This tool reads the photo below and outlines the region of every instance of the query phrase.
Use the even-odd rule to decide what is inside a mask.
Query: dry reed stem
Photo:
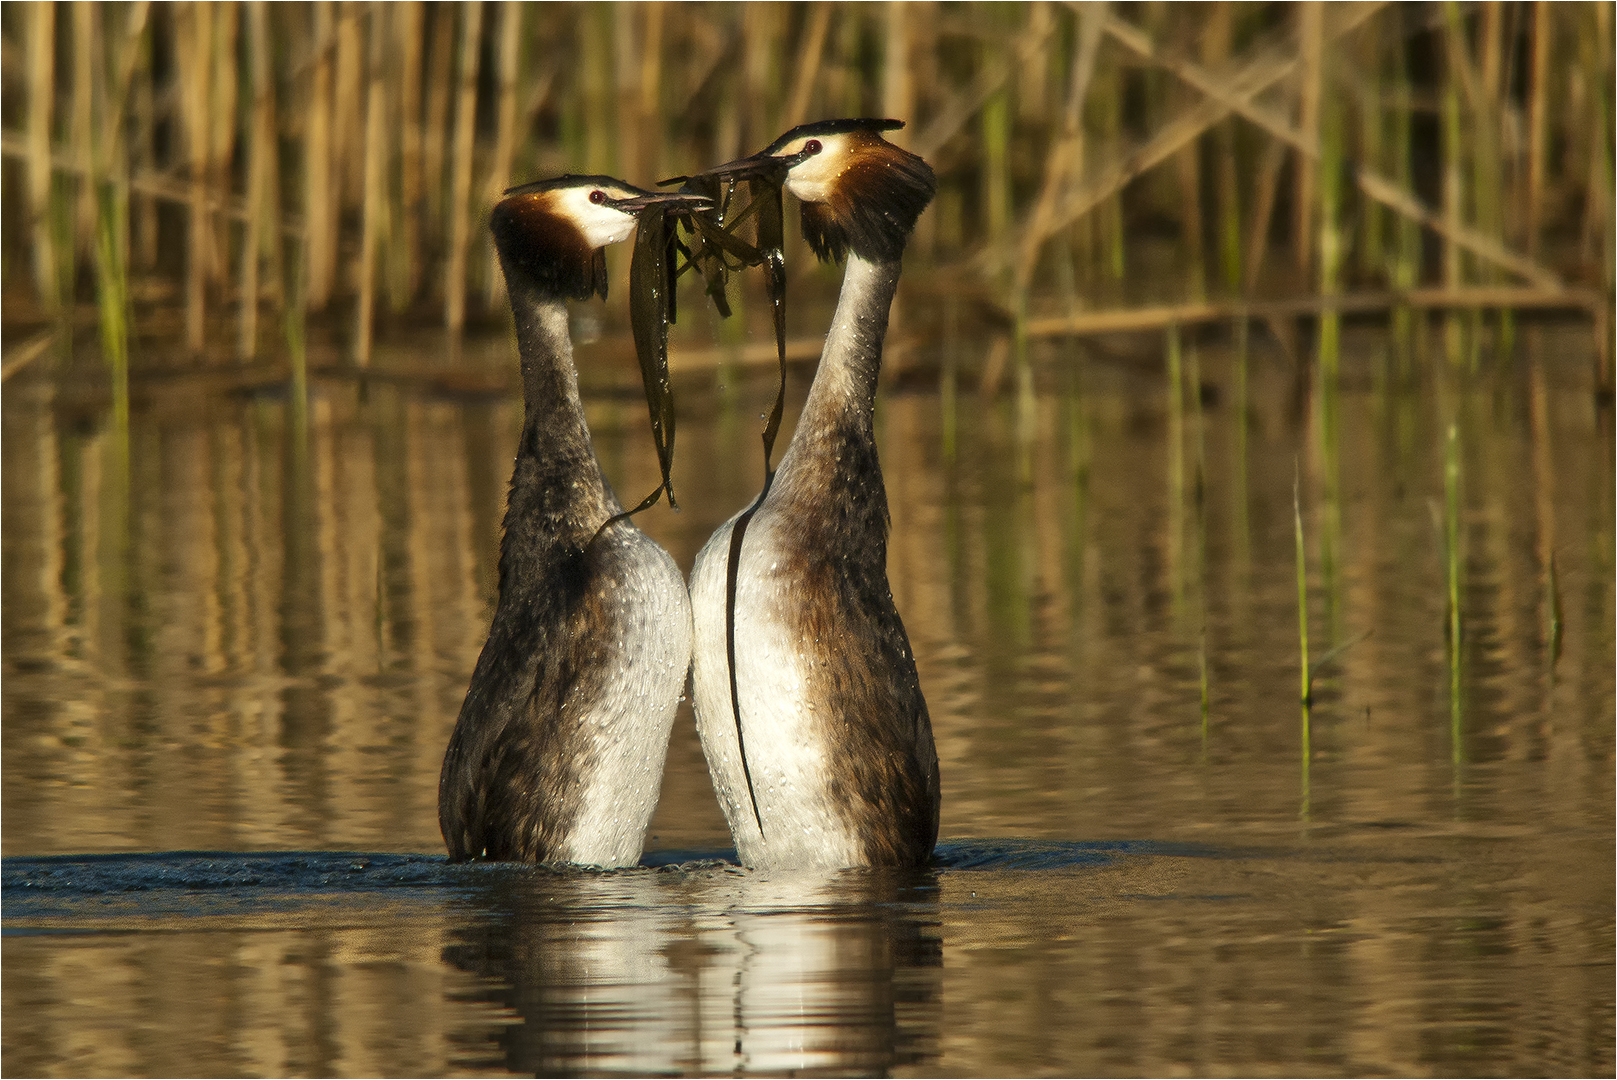
[[[383,19],[385,7],[373,3],[369,6],[368,49],[368,87],[365,97],[365,122],[362,245],[359,266],[359,291],[354,360],[359,367],[369,367],[374,329],[375,290],[378,273],[378,250],[387,214],[387,201],[384,172],[387,162],[385,119],[384,45],[386,30]]]
[[[460,334],[465,322],[466,273],[470,240],[470,194],[472,185],[478,58],[482,26],[482,3],[474,2],[461,6],[462,24],[451,185],[449,261],[445,281],[445,325],[452,335]]]
[[[1080,10],[1078,47],[1064,109],[1062,133],[1046,158],[1044,176],[1039,195],[1023,233],[1017,265],[1016,288],[1023,293],[1028,289],[1036,265],[1039,251],[1052,234],[1050,223],[1060,192],[1083,170],[1085,143],[1082,115],[1094,74],[1098,49],[1107,15],[1107,5],[1103,0]]]
[[[821,70],[827,34],[834,5],[826,0],[818,0],[809,11],[807,28],[797,58],[795,80],[783,121],[783,128],[789,128],[807,121],[813,92]],[[887,112],[891,116],[907,116],[908,113]],[[904,132],[892,133],[896,137]]]
[[[1291,299],[1256,302],[1206,302],[1086,312],[1028,321],[1028,337],[1052,337],[1161,329],[1169,325],[1320,314],[1329,311],[1348,313],[1376,313],[1402,306],[1421,309],[1512,308],[1595,312],[1604,301],[1592,290],[1548,290],[1503,286],[1470,286],[1453,289],[1433,288],[1331,295],[1311,295]]]
[[[1241,289],[1242,273],[1240,185],[1233,121],[1228,119],[1218,124],[1215,133],[1215,189],[1217,221],[1216,226],[1217,246],[1222,285],[1226,292],[1235,293]],[[1233,32],[1232,4],[1227,0],[1217,0],[1203,39],[1203,62],[1210,71],[1220,70],[1228,62]]]
[[[1529,257],[1537,256],[1540,234],[1539,214],[1545,196],[1548,129],[1547,117],[1549,104],[1550,48],[1554,31],[1549,0],[1539,0],[1533,6],[1533,47],[1529,90],[1530,99],[1527,144],[1528,163],[1524,213],[1526,225],[1526,246]]]
[[[406,0],[394,9],[394,26],[399,69],[398,114],[394,120],[399,134],[399,209],[390,250],[392,273],[390,280],[390,302],[395,311],[401,310],[418,294],[421,257],[419,220],[422,213],[422,119],[421,68],[423,60],[424,8],[421,0]]]
[[[1202,102],[1172,119],[1146,144],[1111,161],[1095,177],[1067,195],[1053,215],[1051,229],[1065,228],[1121,189],[1127,183],[1173,155],[1230,112],[1235,104],[1250,109],[1252,99],[1296,70],[1297,58],[1278,48],[1271,48],[1241,67],[1228,79],[1223,100]],[[1137,52],[1136,42],[1151,51],[1148,37],[1112,16],[1107,21],[1107,32]],[[1369,16],[1378,5],[1368,3],[1354,6],[1342,22],[1327,31],[1332,40],[1349,32]],[[989,244],[971,260],[978,269],[997,268],[1006,256],[1004,250]]]
[[[983,216],[986,239],[993,245],[1009,234],[1012,218],[1010,160],[1011,117],[1008,85],[1002,85],[985,101],[979,113],[982,162],[981,172]],[[997,44],[990,42],[981,46],[987,58],[984,68],[994,68],[993,57],[1001,51]]]
[[[316,4],[312,40],[303,10],[291,14],[290,64],[278,66],[275,50],[238,59],[250,66],[239,92],[245,99],[254,80],[250,65],[261,60],[270,66],[265,95],[270,102],[267,120],[258,90],[252,90],[252,104],[234,104],[237,55],[258,39],[251,26],[253,9],[211,4],[179,7],[158,25],[163,36],[152,40],[154,55],[173,57],[179,74],[142,75],[132,91],[115,80],[110,63],[95,65],[82,59],[87,44],[91,56],[110,60],[111,49],[97,40],[103,18],[109,32],[134,21],[121,6],[86,9],[30,8],[19,22],[23,37],[7,44],[27,48],[29,101],[17,128],[0,133],[0,152],[22,161],[27,182],[15,187],[29,202],[27,222],[35,244],[27,256],[43,301],[70,280],[74,232],[87,226],[86,215],[75,206],[110,179],[122,199],[138,196],[130,224],[113,241],[120,252],[134,239],[137,266],[155,267],[158,217],[152,202],[178,202],[182,215],[164,214],[163,241],[208,238],[201,252],[186,242],[181,295],[186,297],[188,343],[210,298],[206,292],[229,264],[243,296],[237,350],[250,355],[257,311],[245,295],[278,287],[279,275],[266,284],[260,258],[280,256],[283,236],[305,237],[310,302],[324,302],[353,284],[374,312],[375,279],[385,251],[390,297],[401,307],[420,296],[423,275],[499,294],[499,275],[485,270],[475,232],[468,243],[470,266],[446,275],[455,244],[450,223],[433,233],[432,225],[452,202],[457,222],[480,207],[485,179],[497,186],[514,179],[510,164],[533,152],[525,132],[561,120],[562,140],[575,155],[570,167],[605,165],[614,159],[639,183],[662,171],[651,167],[664,145],[674,147],[667,134],[682,127],[699,133],[690,150],[706,161],[710,153],[753,148],[750,144],[821,109],[827,113],[880,110],[923,121],[905,132],[921,150],[949,149],[939,168],[942,187],[936,210],[925,219],[916,250],[938,244],[945,250],[984,232],[983,223],[999,222],[1002,239],[989,253],[975,252],[977,268],[995,272],[1014,259],[1019,284],[1035,282],[1041,247],[1087,212],[1077,203],[1092,197],[1108,211],[1069,231],[1067,255],[1066,295],[1074,297],[1092,259],[1116,272],[1123,251],[1118,190],[1145,169],[1175,154],[1185,167],[1195,139],[1217,123],[1218,148],[1241,154],[1221,153],[1212,189],[1218,192],[1220,266],[1256,284],[1274,207],[1282,147],[1300,150],[1307,161],[1319,152],[1318,143],[1275,102],[1257,104],[1263,89],[1241,81],[1268,77],[1263,87],[1304,67],[1295,56],[1284,56],[1278,75],[1261,67],[1281,51],[1259,45],[1225,72],[1219,58],[1227,57],[1230,7],[1217,8],[1199,51],[1202,67],[1181,58],[1153,56],[1150,38],[1112,16],[1105,32],[1175,74],[1210,99],[1176,118],[1132,155],[1118,152],[1108,169],[1091,171],[1090,184],[1077,183],[1085,141],[1115,141],[1124,101],[1105,78],[1100,89],[1074,93],[1073,81],[1085,63],[1083,41],[1070,57],[1056,58],[1051,42],[1070,27],[1046,4],[1007,13],[969,8],[939,13],[934,5],[904,5],[875,12],[816,3],[794,13],[775,8],[696,19],[682,8],[641,6],[608,14],[604,9],[535,9],[546,32],[528,37],[548,40],[577,33],[594,65],[556,75],[548,64],[511,94],[508,74],[520,35],[495,35],[496,123],[487,135],[471,132],[473,181],[467,200],[454,200],[445,140],[452,102],[459,105],[454,72],[467,44],[454,48],[455,18],[466,9],[406,3],[384,14],[396,20],[387,40],[398,45],[383,67],[384,134],[392,124],[402,133],[396,158],[381,154],[382,205],[376,202],[371,150],[373,126],[366,94],[338,92],[367,69],[358,45],[359,19],[369,6]],[[1557,295],[1558,276],[1512,249],[1536,250],[1545,226],[1582,228],[1582,256],[1611,264],[1600,243],[1611,227],[1609,152],[1585,145],[1610,106],[1595,88],[1611,63],[1609,47],[1584,41],[1609,21],[1609,8],[1578,12],[1544,5],[1523,9],[1491,2],[1474,7],[1441,9],[1414,19],[1442,36],[1438,54],[1450,51],[1448,91],[1460,100],[1461,122],[1455,125],[1439,82],[1437,96],[1449,132],[1477,126],[1459,193],[1436,212],[1419,203],[1408,180],[1390,180],[1366,168],[1355,179],[1370,204],[1395,212],[1399,247],[1386,271],[1393,283],[1412,284],[1418,267],[1406,257],[1424,226],[1465,254],[1460,267],[1477,258],[1476,276],[1456,279],[1489,282],[1488,262],[1539,286],[1539,294]],[[121,89],[135,94],[131,147],[110,170],[102,168],[100,138],[91,137],[93,162],[85,161],[85,105],[91,105],[91,129],[117,133],[122,125],[104,120],[103,100]],[[1383,165],[1375,116],[1362,115],[1382,99],[1374,74],[1348,107],[1362,110],[1355,136],[1365,145],[1358,157],[1402,178],[1404,155]],[[1368,74],[1381,70],[1401,40],[1403,18],[1389,16],[1388,31],[1365,35],[1353,58]],[[1320,5],[1322,48],[1378,10],[1377,6]],[[275,151],[280,137],[300,138],[314,152],[324,124],[325,151],[305,154],[305,175],[281,174]],[[987,148],[996,212],[988,212],[966,191],[972,154],[981,162]],[[1507,126],[1518,91],[1511,85],[1518,39],[1531,45],[1521,106],[1522,134],[1518,139]],[[283,78],[307,94],[283,132],[274,118],[273,85]],[[1419,100],[1395,91],[1385,131],[1405,151],[1411,135],[1406,116]],[[280,221],[275,187],[284,181],[304,185],[305,215]],[[1366,270],[1377,273],[1383,265],[1368,254],[1374,245],[1375,215],[1369,212],[1357,221],[1352,242],[1363,247]],[[1238,129],[1227,117],[1233,111],[1274,138],[1251,154],[1248,143],[1227,138]],[[1153,8],[1145,14],[1160,40],[1191,25],[1171,9]],[[989,42],[991,60],[958,75],[958,43]],[[1503,197],[1526,197],[1520,233],[1512,227],[1510,246],[1504,242]],[[1162,80],[1147,76],[1147,120],[1162,116]],[[1016,204],[1010,193],[1032,191],[1019,228],[1002,228]],[[1241,211],[1244,199],[1224,197],[1238,183],[1252,187],[1251,221]],[[339,237],[338,226],[359,210],[365,235]],[[227,163],[239,153],[244,192],[233,196]],[[1072,5],[1080,31],[1103,16],[1091,7]],[[168,158],[157,138],[166,123],[174,133],[178,159]],[[1092,130],[1056,119],[1071,115],[1075,102],[1086,110]],[[1232,235],[1250,237],[1250,256],[1224,251]],[[1574,62],[1561,76],[1555,51],[1557,32]],[[718,124],[690,111],[697,103],[717,103]],[[603,90],[580,108],[572,103],[582,85]],[[1149,202],[1173,201],[1160,183],[1142,195]],[[994,97],[980,133],[971,131],[978,108]],[[51,58],[59,54],[72,60],[71,74],[51,70]],[[426,166],[437,114],[437,169]],[[358,259],[344,249],[338,278],[338,239],[351,239]],[[442,73],[429,90],[420,86],[424,67]],[[691,101],[691,108],[664,110],[664,97]],[[1112,72],[1111,54],[1100,53],[1093,62]],[[1503,166],[1496,160],[1506,144],[1515,160]],[[1194,230],[1193,211],[1180,211],[1181,224]],[[320,263],[330,258],[328,281],[320,285]],[[310,198],[310,187],[326,185],[325,199]],[[869,47],[884,40],[886,62]],[[206,146],[198,168],[193,141]],[[202,302],[196,302],[196,273],[201,272]],[[341,131],[358,125],[362,116],[364,136]],[[1577,28],[1578,45],[1558,23]],[[467,125],[457,124],[456,154]],[[550,97],[552,87],[568,98],[559,104]],[[1057,69],[1063,72],[1059,87],[1048,76]],[[1464,37],[1476,30],[1475,49]],[[609,37],[615,22],[619,30],[615,44]],[[53,113],[59,83],[61,108]],[[131,73],[141,57],[132,53]]]
[[[860,95],[860,81],[857,67],[861,33],[861,20],[856,13],[845,8],[837,26],[838,33],[832,45],[832,57],[827,75],[824,108],[828,114],[845,114]]]
[[[1205,294],[1205,271],[1204,226],[1201,204],[1201,179],[1198,145],[1192,144],[1179,151],[1175,158],[1181,196],[1182,214],[1180,231],[1187,276],[1186,291],[1190,299],[1201,299]]]
[[[643,162],[648,156],[642,133],[643,116],[640,107],[640,78],[642,50],[636,17],[642,5],[614,4],[610,10],[612,18],[609,40],[613,50],[611,64],[612,84],[611,107],[616,140],[612,174],[637,179],[648,174]]]
[[[654,126],[657,118],[661,115],[662,55],[664,48],[664,5],[659,3],[642,4],[644,19],[644,37],[641,50],[639,78],[639,112],[642,123]],[[650,130],[644,133],[654,144],[647,148],[652,157],[652,172],[661,173],[660,142]]]
[[[1051,50],[1037,50],[1017,71],[1012,96],[1016,106],[1016,121],[1034,126],[1043,125],[1047,111],[1046,95],[1050,84],[1049,74]],[[1026,15],[1024,31],[1028,36],[1049,37],[1055,31],[1053,5],[1049,0],[1030,0],[1022,6]]]
[[[770,70],[776,36],[778,10],[774,5],[754,3],[742,6],[740,33],[740,100],[738,104],[741,123],[739,144],[748,150],[768,142],[776,133],[769,116],[769,92],[773,81]]]
[[[570,165],[582,161],[585,173],[616,173],[615,154],[612,65],[609,34],[601,23],[612,15],[609,9],[584,7],[574,28],[578,39],[577,66],[574,85],[577,91],[575,129],[576,146],[569,148]]]
[[[1443,138],[1442,143],[1442,214],[1445,225],[1451,230],[1463,227],[1463,191],[1462,158],[1467,138],[1462,126],[1458,84],[1469,84],[1471,66],[1465,61],[1463,35],[1457,5],[1451,0],[1445,0],[1444,9],[1447,24],[1446,51],[1448,74],[1443,90],[1442,107]],[[1462,284],[1463,272],[1460,247],[1445,235],[1442,260],[1444,284],[1451,289]],[[1454,359],[1454,337],[1451,323],[1450,344],[1451,359]]]
[[[1114,18],[1108,20],[1107,32],[1133,51],[1164,66],[1212,99],[1181,115],[1150,144],[1134,156],[1150,161],[1142,168],[1131,167],[1129,162],[1114,163],[1107,176],[1089,184],[1073,200],[1080,214],[1092,208],[1109,192],[1162,160],[1177,147],[1168,148],[1210,107],[1227,107],[1304,154],[1317,158],[1320,147],[1252,100],[1258,91],[1241,77],[1253,69],[1249,65],[1229,81],[1220,81],[1191,62],[1159,56],[1146,35]],[[1455,246],[1490,261],[1546,290],[1559,289],[1561,280],[1553,272],[1508,249],[1501,241],[1433,213],[1409,192],[1362,165],[1355,173],[1356,184],[1366,195],[1438,233]],[[1329,38],[1339,37],[1359,24],[1355,21],[1327,33]],[[1255,77],[1275,82],[1273,67]]]
[[[90,171],[80,182],[91,192],[94,206],[96,288],[102,356],[111,379],[114,444],[122,449],[122,468],[127,470],[129,419],[129,337],[131,313],[128,284],[128,188],[121,180],[129,174],[122,120],[150,7],[140,2],[125,10],[125,36],[109,70],[115,82],[108,86],[109,64],[96,62],[92,71],[91,94],[101,107],[92,113]],[[101,32],[106,9],[97,9],[94,55],[104,59],[108,50]]]
[[[1323,6],[1320,0],[1306,0],[1294,9],[1297,15],[1301,65],[1299,101],[1299,129],[1304,146],[1317,147],[1319,143],[1321,94],[1323,89],[1323,55],[1324,51]],[[1292,236],[1297,269],[1306,276],[1312,263],[1313,222],[1316,209],[1316,158],[1305,151],[1297,157],[1293,209],[1295,220]]]
[[[333,166],[335,170],[335,209],[339,223],[343,208],[356,206],[363,201],[365,147],[361,103],[365,100],[363,74],[366,50],[361,37],[360,12],[368,9],[368,5],[350,0],[341,6],[336,31],[334,82],[333,145]],[[338,280],[334,287],[342,287]]]
[[[36,334],[20,345],[7,351],[0,361],[0,382],[4,382],[34,360],[46,354],[56,339],[58,333],[54,330],[47,330]]]
[[[978,392],[985,402],[990,401],[997,395],[1003,373],[1012,352],[1010,336],[998,335],[992,340],[979,380]],[[1023,338],[1033,336],[1024,329]]]
[[[319,311],[324,309],[332,293],[337,252],[331,157],[332,81],[332,53],[333,35],[331,0],[315,0],[313,7],[313,58],[309,97],[304,107],[304,211],[305,233],[303,251],[306,263],[300,295],[307,310]]]
[[[235,151],[239,112],[237,99],[239,3],[227,2],[215,5],[213,32],[210,48],[211,61],[208,145],[207,181],[210,189],[229,190],[231,183],[229,167]],[[210,211],[208,234],[210,248],[207,263],[208,283],[220,283],[228,277],[229,255],[229,229],[218,224]]]
[[[523,4],[507,0],[500,5],[499,44],[497,59],[498,110],[496,140],[486,201],[490,207],[499,200],[504,189],[517,181],[512,177],[517,113],[517,73],[521,35]],[[486,291],[487,308],[496,309],[505,301],[504,278],[499,266],[497,254],[490,245]]]
[[[97,29],[99,10],[95,4],[82,3],[71,5],[73,54],[71,110],[69,140],[79,179],[72,206],[72,258],[75,263],[94,251],[95,207],[93,185],[91,181],[93,145],[92,126],[93,92]]]
[[[777,347],[774,341],[762,342],[750,342],[739,347],[689,348],[669,347],[669,368],[674,372],[704,370],[733,365],[748,366],[770,366],[778,363]],[[824,347],[824,337],[820,336],[787,340],[785,344],[785,356],[788,361],[809,361],[819,359]]]
[[[201,355],[205,346],[205,291],[212,248],[209,208],[209,121],[213,10],[211,0],[197,0],[182,11],[181,26],[185,28],[180,52],[184,86],[183,96],[189,184],[188,249],[186,268],[186,348],[194,355]]]
[[[119,178],[120,184],[131,192],[183,207],[189,207],[192,196],[189,182],[163,172],[146,171]],[[245,199],[235,197],[227,191],[208,189],[204,202],[210,216],[223,217],[232,221],[244,221],[247,213]],[[29,149],[25,139],[8,132],[0,135],[0,155],[21,160],[27,160]],[[54,173],[75,177],[83,175],[74,161],[64,152],[59,151],[48,158]],[[301,239],[305,233],[302,221],[295,221],[282,226],[281,233],[284,237]]]
[[[1529,350],[1528,377],[1528,413],[1535,507],[1535,539],[1534,552],[1540,567],[1547,573],[1555,556],[1556,542],[1556,470],[1554,464],[1553,433],[1542,361],[1543,352],[1536,348]]]
[[[1502,46],[1503,34],[1503,5],[1497,0],[1486,0],[1481,6],[1482,18],[1481,53],[1481,86],[1484,102],[1492,116],[1500,100],[1502,66],[1504,50]]]
[[[1360,36],[1360,53],[1355,59],[1358,70],[1358,154],[1379,168],[1386,169],[1386,141],[1383,131],[1384,89],[1384,66],[1380,59],[1385,47],[1384,20],[1368,25]],[[1386,267],[1385,237],[1387,216],[1381,203],[1371,200],[1364,206],[1357,233],[1362,242],[1358,246],[1358,261],[1361,269],[1370,274],[1381,274]]]
[[[158,111],[154,84],[155,74],[151,59],[152,49],[146,49],[138,79],[132,86],[133,100],[132,108],[137,152],[128,159],[132,175],[124,178],[124,184],[132,189],[133,170],[138,166],[147,168],[151,165],[157,151],[156,130]],[[134,264],[144,269],[152,268],[157,260],[159,223],[155,199],[143,198],[137,202],[131,201],[131,242]]]
[[[283,193],[279,147],[278,104],[273,70],[267,67],[262,97],[262,121],[264,136],[261,170],[263,185],[260,204],[256,211],[261,221],[260,254],[268,253],[268,290],[273,310],[278,313],[284,309],[286,300],[284,238],[295,234],[301,236],[301,226],[292,226],[283,219]],[[266,49],[275,40],[266,8],[262,28]],[[229,211],[226,206],[215,211],[225,216]],[[261,278],[260,292],[265,291]]]
[[[51,200],[53,173],[51,126],[54,100],[54,74],[55,4],[42,2],[30,5],[28,65],[29,87],[27,142],[21,153],[27,167],[30,223],[35,284],[42,306],[49,310],[56,306],[58,296],[55,251],[51,229]]]
[[[1255,198],[1246,247],[1248,259],[1243,280],[1243,291],[1249,295],[1256,291],[1268,246],[1268,238],[1278,194],[1280,172],[1285,160],[1286,144],[1276,140],[1265,145],[1258,167]]]
[[[1590,114],[1585,127],[1597,136],[1588,142],[1589,170],[1586,185],[1584,236],[1587,258],[1598,265],[1605,286],[1611,288],[1617,268],[1613,263],[1614,251],[1611,236],[1613,194],[1613,149],[1611,75],[1613,64],[1613,33],[1611,4],[1592,4],[1582,13],[1593,20],[1592,32],[1583,37],[1581,59],[1587,85],[1591,88],[1586,101]],[[1603,366],[1606,350],[1606,342],[1602,333],[1600,348]]]
[[[445,235],[446,191],[444,181],[449,136],[456,11],[455,5],[440,5],[431,10],[431,25],[428,33],[431,44],[428,57],[426,114],[421,166],[422,210],[419,219],[424,227],[423,247],[436,248],[441,256]],[[407,215],[415,212],[407,207]]]
[[[925,158],[934,157],[996,93],[1000,91],[1021,66],[1029,61],[1053,31],[1055,24],[1053,20],[1044,26],[1022,33],[1014,49],[1002,51],[997,62],[984,66],[968,87],[947,103],[914,141],[913,152]]]
[[[129,6],[125,24],[124,40],[112,70],[116,83],[111,87],[102,86],[104,138],[95,139],[96,151],[91,160],[92,177],[113,182],[127,191],[128,160],[123,120],[130,97],[150,9],[148,0],[138,0]]]
[[[237,354],[243,361],[256,356],[258,333],[259,271],[262,241],[261,235],[270,142],[274,136],[268,109],[268,64],[270,45],[263,0],[251,0],[248,10],[248,31],[252,101],[249,116],[249,137],[246,143],[246,161],[247,190],[241,261],[240,309]]]
[[[910,6],[905,0],[892,0],[885,8],[886,19],[885,50],[883,68],[882,115],[886,117],[907,118],[914,114],[914,89],[911,74],[911,30],[912,22]],[[905,129],[894,133],[894,141],[906,145]],[[1036,5],[1036,11],[1046,11],[1045,5]]]

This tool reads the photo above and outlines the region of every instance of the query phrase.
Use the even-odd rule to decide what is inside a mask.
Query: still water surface
[[[1378,327],[1351,331],[1336,396],[1255,332],[1246,382],[1227,334],[1186,341],[1181,393],[1165,379],[1161,339],[1044,345],[1021,389],[981,402],[975,376],[988,344],[929,346],[916,314],[896,335],[877,418],[894,527],[888,565],[933,714],[945,784],[939,865],[916,873],[756,874],[734,868],[687,709],[679,720],[643,869],[589,874],[443,863],[436,821],[437,768],[490,616],[500,516],[520,414],[509,344],[493,339],[448,376],[431,348],[379,357],[384,379],[317,379],[303,452],[280,389],[242,390],[183,375],[139,387],[127,480],[91,376],[24,374],[4,394],[4,1070],[11,1075],[667,1073],[971,1074],[1611,1074],[1613,1070],[1613,460],[1610,404],[1593,393],[1591,334],[1577,323],[1521,326],[1508,357],[1484,348],[1475,369],[1397,348]],[[686,569],[711,530],[756,491],[758,416],[774,392],[767,368],[689,365],[678,377],[680,514],[657,508],[639,519]],[[613,338],[579,350],[587,406],[604,468],[626,499],[658,482],[632,359]],[[1345,645],[1320,670],[1303,754],[1293,492],[1300,477],[1314,661]],[[1444,448],[1455,423],[1462,644],[1458,698],[1450,695]],[[797,368],[790,394],[800,404],[811,370]]]

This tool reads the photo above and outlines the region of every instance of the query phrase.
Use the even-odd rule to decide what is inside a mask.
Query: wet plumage
[[[636,211],[654,196],[605,177],[567,177],[514,190],[493,210],[491,225],[511,299],[521,360],[525,415],[511,485],[501,547],[498,605],[444,760],[439,793],[440,823],[451,857],[621,866],[636,863],[660,788],[667,739],[689,665],[691,618],[685,583],[669,555],[626,519],[606,524],[623,510],[595,460],[578,392],[565,301],[605,293],[603,248],[632,234]]]
[[[848,258],[839,303],[807,404],[772,483],[749,519],[745,510],[717,531],[697,557],[690,584],[696,628],[693,668],[697,721],[714,783],[744,864],[762,867],[912,865],[928,860],[936,840],[939,810],[938,761],[913,656],[885,574],[889,514],[874,437],[873,408],[882,347],[905,241],[935,188],[926,162],[880,138],[893,122],[833,121],[790,131],[755,159],[790,162],[785,184],[803,203],[804,234],[821,258]],[[734,626],[735,680],[732,694],[726,607],[732,531],[746,521],[735,572]]]

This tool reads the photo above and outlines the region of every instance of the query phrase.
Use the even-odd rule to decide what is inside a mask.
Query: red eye
[[[607,197],[606,193],[602,190],[596,189],[591,192],[588,197],[590,202],[596,204],[602,204],[606,201]]]
[[[810,155],[817,155],[824,149],[820,141],[815,139],[810,139],[804,145],[803,152]]]

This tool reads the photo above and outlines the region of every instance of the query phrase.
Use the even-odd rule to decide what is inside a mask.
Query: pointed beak
[[[736,181],[769,175],[778,171],[783,173],[790,163],[787,159],[779,158],[763,153],[758,153],[707,169],[691,176],[674,178],[659,182],[663,184],[697,181]]]
[[[614,200],[611,204],[614,208],[628,213],[639,214],[654,206],[663,206],[671,210],[698,211],[710,209],[713,205],[712,201],[705,196],[686,192],[644,192],[626,199]]]

